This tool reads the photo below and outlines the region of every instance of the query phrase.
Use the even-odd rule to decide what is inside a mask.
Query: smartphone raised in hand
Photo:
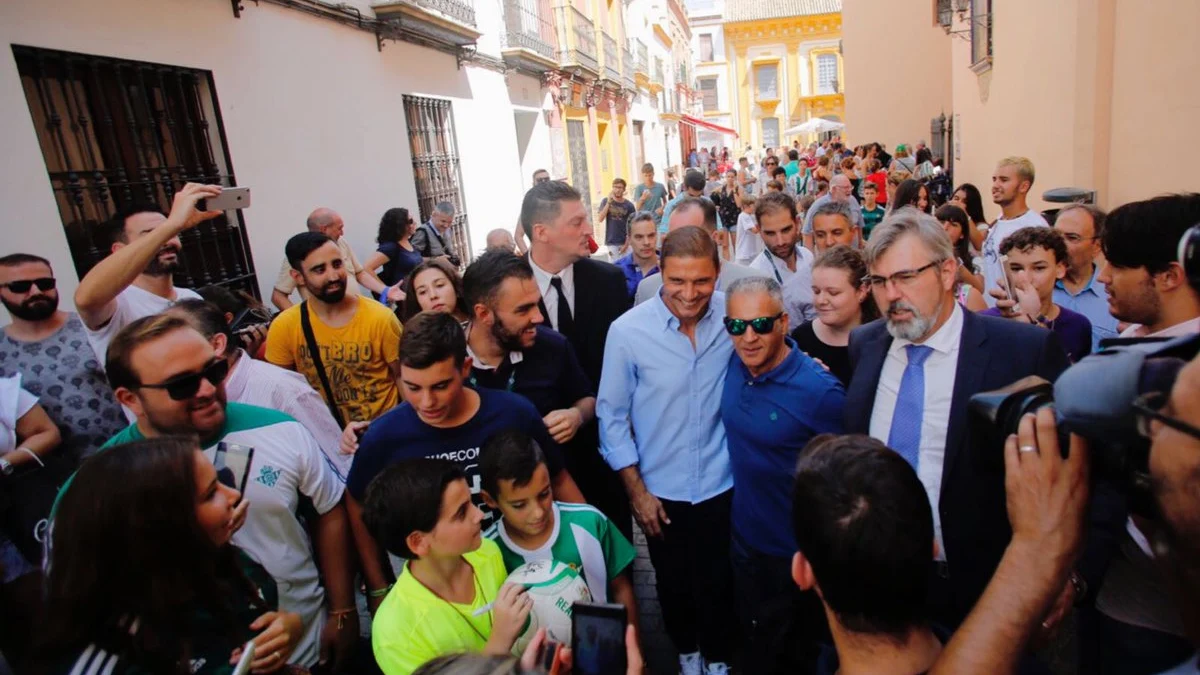
[[[251,205],[250,187],[229,187],[222,189],[221,194],[216,197],[198,200],[195,207],[199,211],[221,211],[247,208]]]
[[[572,672],[576,675],[625,675],[628,667],[625,640],[627,614],[624,605],[604,603],[574,603],[572,607]]]

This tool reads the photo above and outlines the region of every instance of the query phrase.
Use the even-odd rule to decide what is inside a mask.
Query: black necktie
[[[560,277],[555,276],[551,278],[551,284],[558,294],[557,317],[557,326],[558,332],[570,339],[574,336],[574,320],[562,286],[562,281]]]

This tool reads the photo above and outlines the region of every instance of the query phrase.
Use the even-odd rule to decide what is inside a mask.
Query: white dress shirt
[[[533,260],[529,255],[529,261],[534,273],[534,277],[542,297],[547,315],[545,319],[548,324],[557,331],[559,329],[557,312],[559,297],[558,291],[551,286],[551,277],[558,276],[562,281],[562,289],[573,318],[575,314],[575,292],[573,270],[573,264],[569,265],[561,270],[556,276],[542,269]]]
[[[946,560],[938,507],[946,442],[963,325],[963,309],[955,302],[952,315],[943,326],[922,344],[933,349],[924,365],[924,415],[922,420],[917,473],[927,492],[933,512],[935,537],[938,547],[937,560]],[[887,444],[902,378],[908,362],[906,346],[915,343],[902,339],[893,339],[882,369],[870,422],[869,435]]]
[[[339,480],[344,483],[355,455],[340,452],[341,430],[321,395],[313,389],[303,375],[251,357],[240,349],[241,355],[225,380],[226,400],[280,411],[294,418],[312,435]]]
[[[813,304],[812,281],[812,263],[815,255],[801,244],[796,244],[796,268],[793,272],[785,262],[773,254],[766,248],[750,262],[749,267],[760,272],[765,276],[774,278],[781,286],[785,310],[788,314],[793,326],[797,326],[804,321],[817,318]]]

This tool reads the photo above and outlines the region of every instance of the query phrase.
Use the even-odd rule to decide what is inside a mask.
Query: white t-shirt
[[[310,667],[318,661],[320,633],[325,621],[325,592],[320,583],[309,536],[297,516],[302,504],[301,497],[307,497],[318,514],[327,513],[341,501],[345,487],[337,478],[314,438],[299,422],[278,411],[231,402],[226,406],[226,422],[219,440],[204,449],[204,455],[214,461],[218,442],[254,448],[246,479],[244,497],[250,504],[246,522],[233,536],[232,543],[264,567],[277,583],[280,611],[295,612],[302,618],[305,631],[289,662]],[[132,425],[110,440],[106,446],[142,439],[138,426]]]
[[[107,324],[96,330],[85,327],[88,339],[102,367],[106,364],[108,345],[116,334],[127,325],[141,318],[162,312],[181,300],[202,298],[190,289],[174,287],[175,300],[170,300],[149,292],[139,287],[130,285],[116,297],[117,308]]]
[[[989,307],[994,307],[997,301],[987,292],[997,287],[1004,272],[1000,260],[1000,247],[1004,240],[1013,233],[1026,227],[1048,227],[1048,224],[1041,214],[1030,208],[1020,216],[1011,220],[998,219],[989,231],[982,247],[984,286],[985,290],[984,297]]]
[[[743,264],[749,264],[750,260],[761,253],[764,247],[761,237],[758,233],[753,232],[749,229],[757,227],[757,221],[754,215],[742,212],[738,217],[736,235],[736,249],[735,256],[736,260]]]

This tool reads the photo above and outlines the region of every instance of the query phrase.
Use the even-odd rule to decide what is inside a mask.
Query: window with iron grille
[[[13,53],[77,273],[81,278],[110,251],[110,243],[98,235],[98,226],[126,205],[147,204],[169,211],[175,192],[187,181],[236,186],[212,76],[209,71],[13,45]],[[174,276],[176,285],[193,288],[216,283],[259,295],[242,213],[234,210],[182,233],[181,270]]]
[[[777,64],[767,64],[758,66],[755,70],[756,100],[778,100],[778,68]]]
[[[706,112],[719,110],[717,83],[717,78],[712,77],[700,78],[698,81],[703,103],[703,110]]]
[[[972,65],[976,66],[986,63],[990,63],[993,54],[992,49],[992,25],[991,0],[971,0],[971,20],[970,33],[972,52]]]
[[[698,36],[699,42],[700,60],[703,62],[712,62],[714,59],[714,55],[713,36],[710,34],[702,34]]]
[[[470,262],[473,256],[470,243],[469,229],[464,197],[452,106],[449,100],[406,95],[403,99],[421,222],[428,222],[437,203],[447,202],[455,206],[455,216],[450,233],[451,244],[464,266]]]
[[[817,94],[837,94],[838,78],[837,55],[830,53],[825,54],[820,54],[816,57],[817,75]]]
[[[763,144],[769,147],[775,147],[779,146],[779,132],[780,130],[778,118],[771,117],[762,119]]]

